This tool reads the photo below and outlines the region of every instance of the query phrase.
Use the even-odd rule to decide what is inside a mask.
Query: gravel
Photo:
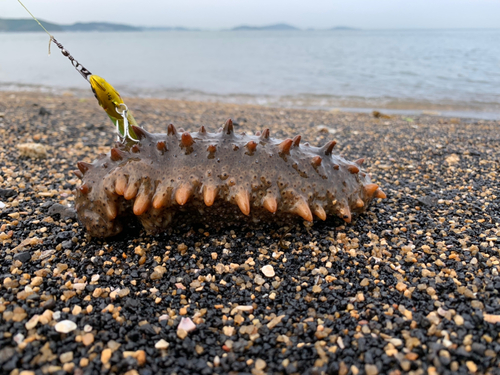
[[[211,228],[202,223],[179,225],[158,236],[148,236],[137,226],[113,239],[90,239],[72,214],[73,190],[79,181],[72,173],[78,160],[89,162],[113,143],[113,127],[94,99],[21,92],[0,92],[0,139],[0,193],[5,206],[0,212],[0,367],[3,373],[112,373],[143,374],[168,373],[377,374],[500,373],[500,340],[499,167],[500,149],[499,122],[422,116],[392,116],[269,108],[253,106],[146,99],[126,99],[136,118],[150,131],[165,131],[168,122],[192,131],[203,125],[213,132],[229,117],[239,120],[237,130],[251,132],[269,127],[273,136],[284,138],[299,134],[315,146],[332,139],[339,141],[336,150],[352,161],[364,156],[366,169],[389,197],[375,203],[349,226],[334,217],[311,226],[296,222],[282,228],[272,222]],[[23,143],[38,143],[48,150],[45,160],[21,155],[16,146]]]

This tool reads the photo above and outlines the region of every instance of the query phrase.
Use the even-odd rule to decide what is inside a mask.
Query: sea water
[[[366,111],[375,109],[393,112],[413,113],[425,111],[459,116],[500,118],[500,29],[465,29],[461,30],[342,30],[320,31],[201,31],[78,33],[58,33],[55,37],[90,71],[105,78],[124,96],[134,96],[217,101],[300,108],[339,109]],[[0,33],[0,90],[89,91],[89,85],[52,44],[52,56],[47,56],[48,36],[44,33]]]

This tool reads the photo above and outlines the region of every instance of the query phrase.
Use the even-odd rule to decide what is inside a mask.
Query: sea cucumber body
[[[309,221],[313,221],[313,214],[324,220],[327,215],[337,215],[350,223],[351,212],[362,213],[373,198],[385,196],[377,185],[372,184],[368,175],[359,169],[361,162],[350,162],[332,152],[334,141],[321,148],[300,144],[300,137],[283,141],[270,138],[268,129],[260,135],[235,134],[230,119],[218,133],[208,133],[203,127],[198,133],[177,132],[171,124],[168,134],[150,134],[139,128],[135,129],[142,139],[136,144],[119,144],[105,155],[101,155],[91,164],[79,163],[81,186],[77,189],[75,205],[79,219],[91,235],[97,237],[106,237],[118,234],[124,226],[126,217],[135,214],[148,233],[157,233],[165,229],[179,211],[194,210],[226,222],[236,221],[246,216],[256,220],[270,220],[298,215]]]

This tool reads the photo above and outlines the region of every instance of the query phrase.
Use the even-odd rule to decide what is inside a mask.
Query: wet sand
[[[180,374],[209,373],[297,374],[302,373],[378,374],[391,373],[499,373],[500,331],[500,206],[499,171],[500,161],[500,122],[423,116],[393,116],[268,108],[255,106],[148,99],[126,99],[136,118],[150,132],[165,132],[169,123],[195,132],[201,124],[213,132],[231,117],[237,131],[253,132],[270,127],[272,137],[285,138],[299,134],[314,146],[337,140],[336,151],[353,161],[363,156],[366,169],[387,195],[387,199],[373,202],[367,213],[355,218],[349,226],[334,217],[307,227],[299,221],[282,228],[271,222],[242,227],[237,224],[219,230],[201,224],[175,227],[158,236],[148,236],[136,226],[118,237],[104,240],[90,239],[69,210],[60,208],[72,204],[77,179],[72,173],[78,160],[91,162],[99,152],[107,152],[114,141],[113,126],[94,99],[26,93],[0,93],[0,265],[0,364],[3,373],[104,373],[153,374],[161,371]],[[22,156],[18,144],[37,143],[45,147],[46,159]],[[268,277],[261,269],[271,265],[276,275]]]

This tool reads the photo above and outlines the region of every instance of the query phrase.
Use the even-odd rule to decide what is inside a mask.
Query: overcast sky
[[[228,28],[244,24],[263,25],[285,22],[302,28],[327,28],[337,26],[347,26],[371,29],[398,28],[500,28],[500,0],[210,0],[67,0],[23,0],[24,3],[36,17],[50,22],[69,24],[76,22],[105,21],[115,23],[123,23],[141,26],[181,26],[213,29]],[[25,18],[30,17],[16,0],[0,0],[0,18]]]

